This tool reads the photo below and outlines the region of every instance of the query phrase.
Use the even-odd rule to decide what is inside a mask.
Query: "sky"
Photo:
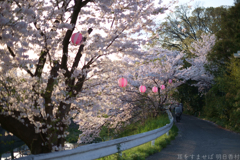
[[[197,3],[199,7],[212,7],[229,6],[233,6],[235,0],[178,0],[178,3],[174,3],[176,4],[173,6],[177,6],[187,4],[187,5],[192,7],[193,10],[195,5],[196,7]],[[169,13],[169,11],[167,11],[161,15],[157,18],[157,22],[158,20],[161,24],[161,22],[165,20],[164,19]],[[160,6],[163,6],[165,4],[169,4],[169,0],[162,0],[162,5]],[[156,0],[156,4],[158,1],[160,0]],[[172,10],[174,7],[172,8],[171,6]]]
[[[197,2],[200,2],[200,6],[209,7],[218,7],[224,5],[233,6],[234,4],[234,0],[193,0],[195,1],[191,2],[193,4]],[[179,3],[177,4],[182,4],[187,3],[191,0],[179,0]],[[166,1],[168,0],[164,0],[162,1]]]

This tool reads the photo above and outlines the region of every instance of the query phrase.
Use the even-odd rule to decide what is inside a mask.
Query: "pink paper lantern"
[[[169,82],[170,85],[172,82],[172,80],[170,78],[168,82]]]
[[[73,35],[72,33],[71,41],[73,44],[74,45],[80,45],[82,41],[82,34],[80,33],[74,33]]]
[[[165,85],[161,85],[160,87],[163,91],[165,89]]]
[[[157,87],[153,87],[152,90],[154,93],[158,92],[158,88]]]
[[[146,87],[144,86],[140,86],[139,89],[140,92],[143,93],[146,91]]]
[[[121,77],[118,81],[119,86],[122,87],[126,87],[127,85],[127,79],[126,79],[122,77],[122,79]]]

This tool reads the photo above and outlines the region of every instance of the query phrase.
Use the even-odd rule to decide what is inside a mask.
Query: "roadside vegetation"
[[[122,152],[122,156],[118,153],[98,159],[99,160],[117,160],[115,159],[124,160],[139,160],[144,159],[149,156],[155,153],[159,152],[169,144],[171,140],[175,139],[175,138],[178,133],[178,129],[174,124],[172,128],[169,132],[168,136],[165,134],[155,140],[155,145],[151,147],[151,142],[146,143],[142,145],[126,150]],[[133,135],[145,132],[159,128],[164,126],[170,122],[166,113],[161,115],[155,118],[151,118],[147,119],[144,123],[142,122],[137,122],[126,126],[123,131],[119,132],[117,138]],[[101,132],[101,136],[103,136],[106,134],[110,135],[109,134],[105,129],[105,132]]]
[[[184,113],[187,114],[196,116],[203,119],[211,121],[222,127],[236,132],[240,132],[240,122],[239,118],[240,114],[240,87],[239,83],[240,79],[240,59],[233,56],[233,54],[240,51],[240,23],[239,18],[240,2],[236,0],[234,5],[230,7],[222,7],[214,9],[209,9],[214,11],[219,11],[216,15],[213,11],[209,12],[210,13],[205,12],[203,17],[213,14],[212,17],[217,17],[216,21],[208,21],[210,26],[217,26],[212,30],[216,37],[216,42],[210,52],[208,52],[207,58],[208,64],[204,67],[214,76],[214,80],[210,87],[204,89],[204,92],[199,95],[198,88],[194,86],[192,86],[198,82],[190,80],[185,83],[177,88],[179,91],[172,96],[184,105]],[[191,47],[189,44],[185,43],[187,47]],[[195,10],[199,11],[200,7]],[[175,29],[180,30],[176,26]]]

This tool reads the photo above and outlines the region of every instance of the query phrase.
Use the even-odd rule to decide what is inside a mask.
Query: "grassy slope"
[[[114,160],[118,159],[125,160],[139,160],[144,159],[149,156],[155,153],[159,152],[164,148],[170,143],[170,141],[174,139],[178,133],[178,128],[174,125],[170,131],[168,137],[166,134],[160,137],[155,140],[155,145],[151,147],[151,142],[146,143],[142,145],[138,146],[122,152],[122,157],[119,156],[119,154],[115,154],[98,159],[101,160]],[[120,133],[117,138],[128,136],[145,132],[162,127],[169,123],[170,123],[167,115],[161,115],[155,119],[149,118],[144,124],[140,123],[137,123],[129,125],[124,131],[125,132]]]

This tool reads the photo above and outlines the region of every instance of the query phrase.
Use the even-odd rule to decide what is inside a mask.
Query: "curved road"
[[[235,133],[222,129],[216,125],[210,122],[202,120],[192,116],[186,115],[182,115],[182,120],[176,124],[179,130],[179,132],[175,140],[171,141],[171,144],[169,145],[160,152],[146,158],[146,160],[240,160],[240,134]]]

